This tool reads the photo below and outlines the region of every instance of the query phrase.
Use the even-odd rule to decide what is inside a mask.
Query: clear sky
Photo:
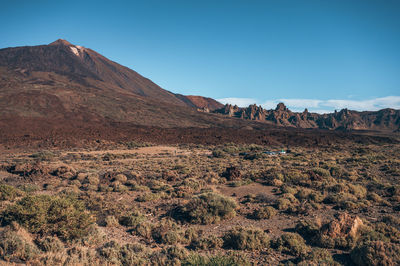
[[[47,44],[59,38],[93,49],[114,61],[131,68],[149,78],[162,87],[176,93],[208,96],[222,101],[246,105],[254,102],[270,109],[279,101],[284,101],[291,109],[300,110],[307,106],[312,111],[324,112],[346,107],[359,110],[373,110],[385,107],[400,108],[400,0],[261,0],[192,0],[90,1],[0,0],[0,48],[27,45]]]

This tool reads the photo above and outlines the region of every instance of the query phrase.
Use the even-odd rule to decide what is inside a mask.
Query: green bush
[[[296,224],[295,231],[305,238],[306,239],[311,240],[314,238],[318,235],[320,231],[321,225],[311,220],[301,220]]]
[[[387,243],[380,241],[373,241],[371,242],[364,243],[354,248],[351,252],[351,258],[353,262],[357,265],[400,265],[400,244]]]
[[[147,192],[145,193],[140,195],[135,199],[139,202],[146,202],[153,201],[159,199],[161,195],[159,194],[161,193],[157,193]]]
[[[11,201],[18,197],[23,195],[24,193],[20,190],[12,186],[11,186],[4,184],[0,184],[0,201],[6,201],[4,200]]]
[[[159,243],[171,245],[175,244],[181,241],[182,235],[180,231],[179,230],[179,226],[173,221],[169,219],[163,219],[162,221],[152,228],[152,235],[153,239],[157,241]]]
[[[322,265],[339,266],[340,264],[334,261],[334,260],[331,254],[328,250],[320,248],[313,248],[311,252],[306,256],[305,260],[301,261],[298,265],[302,266],[315,265]]]
[[[282,251],[291,255],[299,257],[304,257],[310,252],[310,248],[306,245],[305,241],[299,234],[295,233],[284,233],[281,237],[272,242],[272,247],[280,251]]]
[[[41,250],[42,250],[45,252],[59,252],[63,250],[64,249],[64,245],[57,237],[51,236],[47,236],[45,237],[37,240],[37,244]]]
[[[194,197],[190,202],[178,209],[177,218],[186,220],[192,223],[209,224],[218,222],[222,220],[234,217],[236,214],[237,203],[232,199],[215,193],[205,193]]]
[[[227,255],[223,255],[205,256],[198,254],[192,254],[185,260],[182,263],[183,266],[249,266],[251,265],[249,261],[246,257],[242,256],[239,254]]]
[[[62,239],[69,240],[80,238],[87,235],[89,226],[94,223],[94,219],[86,210],[82,202],[74,198],[65,196],[61,197],[60,196],[38,195],[36,196],[28,196],[23,198],[15,204],[8,206],[2,215],[3,223],[8,224],[14,221],[20,224],[26,228],[32,233],[51,234],[55,234]]]
[[[135,234],[148,240],[151,239],[152,235],[153,224],[147,222],[143,222],[138,224],[137,224],[133,231]]]
[[[223,246],[224,242],[222,238],[213,235],[209,235],[211,236],[199,238],[192,241],[191,246],[195,249],[199,249],[206,250],[220,248]]]
[[[277,210],[274,208],[270,206],[266,206],[268,207],[263,207],[255,209],[253,212],[252,217],[255,219],[259,219],[257,220],[264,219],[269,219],[273,217],[277,214]]]
[[[259,250],[264,249],[269,247],[270,241],[268,235],[260,229],[250,228],[245,228],[239,227],[231,230],[226,233],[223,238],[224,240],[224,245],[229,248],[240,250]]]
[[[295,212],[300,203],[294,195],[289,193],[285,193],[277,200],[275,205],[278,210],[281,210],[291,212]]]
[[[133,211],[122,215],[119,219],[119,223],[124,226],[131,227],[135,227],[140,223],[144,221],[145,221],[145,216],[138,211]]]

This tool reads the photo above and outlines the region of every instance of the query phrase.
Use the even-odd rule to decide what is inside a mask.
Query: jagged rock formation
[[[279,103],[274,110],[267,110],[254,104],[244,108],[227,104],[223,107],[213,112],[233,117],[271,123],[282,126],[302,128],[313,128],[337,130],[382,130],[399,131],[400,125],[400,110],[388,109],[383,109],[379,111],[372,111],[360,112],[344,109],[338,112],[327,114],[310,113],[306,108],[302,113],[290,111],[283,103]]]

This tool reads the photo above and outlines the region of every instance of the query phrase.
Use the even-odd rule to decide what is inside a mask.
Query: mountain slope
[[[226,120],[224,119],[197,112],[195,104],[185,96],[172,93],[161,88],[150,80],[140,75],[134,71],[109,60],[91,49],[73,45],[64,40],[58,40],[48,45],[32,46],[0,49],[0,115],[5,116],[44,117],[52,118],[79,119],[89,121],[103,121],[108,120],[155,126],[209,126]]]

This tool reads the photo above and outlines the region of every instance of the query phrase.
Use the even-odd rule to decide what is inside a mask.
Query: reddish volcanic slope
[[[177,94],[178,97],[188,105],[205,111],[213,111],[217,109],[223,108],[224,105],[217,101],[211,98],[206,97],[189,95],[187,96]]]
[[[143,125],[168,127],[183,126],[196,126],[205,127],[218,124],[227,119],[198,112],[196,104],[184,96],[175,94],[161,88],[150,80],[133,71],[110,60],[90,49],[71,44],[64,40],[58,40],[48,45],[32,46],[0,49],[0,113],[3,117],[12,116],[78,119],[89,121],[102,121],[107,120],[133,123]],[[218,106],[217,102],[210,99],[204,99],[210,102],[212,106]],[[198,97],[199,101],[203,97]]]

